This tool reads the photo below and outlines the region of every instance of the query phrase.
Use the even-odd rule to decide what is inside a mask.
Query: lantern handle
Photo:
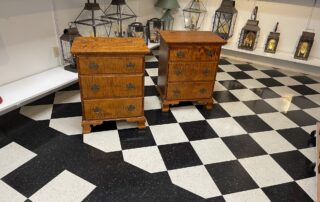
[[[278,21],[275,27],[274,32],[277,32],[279,24],[279,23]]]
[[[253,11],[251,15],[251,19],[254,20],[258,19],[257,18],[258,8],[258,6],[256,6]]]

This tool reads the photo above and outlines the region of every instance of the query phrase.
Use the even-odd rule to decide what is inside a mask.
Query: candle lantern
[[[161,19],[163,22],[163,29],[166,30],[172,30],[173,28],[174,21],[174,17],[170,13],[172,9],[180,8],[180,6],[177,0],[158,0],[158,2],[154,5],[157,7],[161,8],[165,10],[164,14],[161,18]]]
[[[100,36],[109,36],[111,28],[112,22],[108,20],[100,18],[100,16],[104,14],[100,6],[96,1],[96,0],[92,3],[88,0],[87,0],[87,4],[86,2],[84,8],[80,13],[74,22],[80,30],[80,31],[85,29],[83,28],[82,30],[82,26],[88,27],[86,26],[92,27],[93,32],[89,30],[89,36],[95,36],[93,37]]]
[[[148,40],[152,43],[160,43],[160,30],[164,29],[163,28],[163,21],[160,20],[162,19],[157,18],[153,18],[149,20],[148,19],[146,28],[147,32],[147,36]]]
[[[223,0],[220,7],[216,10],[214,18],[213,26],[212,31],[214,32],[224,39],[228,39],[232,37],[233,35],[235,25],[238,12],[235,7],[235,1],[229,0]]]
[[[238,44],[238,48],[252,51],[255,49],[257,44],[259,35],[260,33],[260,27],[258,26],[259,22],[259,21],[255,20],[257,19],[258,6],[257,8],[256,6],[251,16],[251,19],[248,20],[246,24],[242,29],[239,40]]]
[[[128,27],[128,35],[129,37],[144,38],[145,34],[144,33],[144,29],[145,29],[142,23],[140,22],[135,22],[131,24]]]
[[[137,16],[133,11],[127,4],[125,0],[112,0],[110,4],[104,12],[105,14],[106,15],[101,17],[106,18],[113,22],[113,32],[116,37],[124,37],[128,35],[127,30],[128,26],[132,23],[136,21]]]
[[[275,28],[274,31],[275,32],[270,32],[270,33],[268,37],[266,42],[264,51],[268,53],[276,53],[277,48],[280,37],[280,33],[278,32],[277,31],[279,23],[277,23]]]
[[[74,72],[77,72],[77,70],[74,56],[71,53],[71,47],[73,42],[76,37],[80,37],[81,35],[80,36],[78,29],[75,27],[71,27],[71,26],[67,29],[65,29],[63,34],[60,38],[60,42],[61,46],[64,68],[66,70]]]
[[[185,24],[185,28],[192,31],[196,31],[199,30],[202,24],[205,17],[207,11],[202,1],[200,0],[192,0],[187,6],[183,11],[184,18]]]
[[[297,47],[295,53],[294,57],[295,59],[308,60],[308,58],[310,54],[313,44],[315,35],[315,33],[311,32],[306,32],[304,31],[301,36]]]

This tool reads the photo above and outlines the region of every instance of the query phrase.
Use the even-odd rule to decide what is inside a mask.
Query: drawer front
[[[129,76],[80,76],[80,81],[81,85],[82,95],[84,99],[93,98],[110,98],[131,97],[143,97],[143,75],[137,75]]]
[[[218,61],[220,56],[220,47],[210,46],[195,46],[191,47],[174,47],[170,49],[170,51],[169,55],[170,61]]]
[[[168,79],[170,82],[181,81],[212,81],[214,80],[217,64],[217,63],[212,62],[192,63],[186,63],[179,62],[175,63],[170,63],[169,66],[169,74]]]
[[[144,61],[143,57],[105,57],[90,56],[86,57],[79,57],[78,60],[78,69],[80,74],[111,74],[132,73],[143,73],[143,61]]]
[[[84,115],[87,120],[107,119],[111,119],[126,118],[143,116],[143,98],[133,98],[131,99],[115,99],[93,100],[85,100],[83,101],[84,109]]]
[[[213,91],[213,82],[192,82],[188,83],[170,83],[168,84],[167,95],[167,99],[172,100],[179,100],[198,99],[203,98],[203,99],[207,98],[211,98]]]

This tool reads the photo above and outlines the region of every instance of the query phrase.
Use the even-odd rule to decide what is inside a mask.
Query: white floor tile
[[[157,145],[173,144],[176,143],[187,142],[188,140],[188,138],[187,138],[179,124],[175,123],[171,124],[161,125],[151,126],[150,127],[151,131]]]
[[[164,163],[161,155],[159,150],[157,146],[153,146],[151,147],[145,147],[134,149],[124,150],[123,153],[124,161],[129,163],[133,165],[150,173],[154,173],[159,172],[166,171],[166,167]]]
[[[312,131],[316,130],[316,124],[313,125],[300,127],[308,133],[311,134]]]
[[[320,94],[316,94],[312,95],[308,95],[304,96],[306,97],[310,100],[319,105],[320,105]]]
[[[282,152],[291,151],[297,149],[291,144],[277,132],[275,131],[267,131],[265,132],[253,133],[249,135],[266,151],[266,152],[270,154]]]
[[[87,134],[83,136],[83,142],[96,148],[102,151],[106,152],[110,152],[121,151],[121,145],[118,131],[116,130],[109,130],[111,131],[106,131],[98,132]]]
[[[14,142],[11,143],[5,146],[0,149],[0,179],[19,167],[27,162],[36,156],[36,154]]]
[[[251,90],[247,89],[239,89],[237,90],[230,90],[231,93],[241,101],[244,101],[257,100],[261,99],[258,95],[252,92]]]
[[[291,128],[298,127],[298,125],[297,125],[281,113],[277,112],[275,113],[259,114],[258,116],[261,118],[270,126],[275,130]]]
[[[225,58],[226,60],[233,64],[249,64],[245,61],[243,61],[232,58]]]
[[[297,85],[301,85],[303,84],[294,79],[290,77],[275,77],[274,79],[283,84],[283,85],[290,86]]]
[[[259,70],[255,70],[257,71],[246,71],[246,75],[247,74],[253,78],[255,79],[266,78],[270,78],[270,76]]]
[[[289,182],[294,180],[275,162],[270,156],[266,155],[263,156],[260,156],[242,159],[239,160],[241,164],[246,170],[249,174],[259,186],[260,187],[265,187],[284,183]]]
[[[312,108],[308,109],[304,110],[304,111],[319,121],[320,121],[320,108]]]
[[[203,164],[208,164],[222,162],[226,161],[235,160],[236,158],[233,154],[225,144],[220,138],[216,138],[212,139],[208,139],[196,141],[192,141],[191,143],[194,149],[198,155]]]
[[[149,76],[154,77],[158,76],[158,68],[150,68],[146,69],[146,70]]]
[[[257,64],[252,64],[250,65],[259,70],[271,70],[274,69],[270,66],[263,65]]]
[[[79,90],[76,90],[72,91],[60,91],[55,94],[54,104],[71,103],[76,103],[81,102],[80,93],[80,91]]]
[[[255,113],[242,102],[230,102],[226,103],[220,103],[220,106],[224,108],[230,115],[234,117],[239,116],[254,115]]]
[[[231,65],[219,65],[220,68],[225,72],[234,72],[243,71],[234,65],[230,64]]]
[[[174,184],[184,189],[204,198],[208,198],[215,197],[221,195],[221,194],[218,188],[212,179],[210,175],[204,166],[194,166],[196,167],[191,167],[169,171],[169,175],[172,182]]]
[[[278,71],[288,76],[297,76],[302,75],[302,73],[293,71],[286,70],[282,69],[278,69]]]
[[[218,81],[235,80],[232,76],[225,72],[217,72],[216,79]]]
[[[215,84],[214,89],[215,93],[217,91],[225,91],[228,89],[223,86],[223,85],[216,81]]]
[[[297,96],[301,95],[301,94],[286,86],[279,86],[275,87],[270,87],[271,91],[272,90],[283,97],[290,97]]]
[[[37,121],[44,120],[48,120],[51,118],[53,107],[53,105],[37,105],[33,106],[24,106],[20,108],[20,114],[21,114],[27,117]]]
[[[159,97],[157,96],[146,96],[148,97],[144,97],[144,110],[148,110],[161,109],[161,101]]]
[[[74,202],[81,201],[94,190],[96,186],[85,180],[77,176],[70,172],[65,170],[43,187],[29,198],[34,202],[44,202],[42,201],[51,202],[67,202],[72,201]]]
[[[305,156],[312,162],[316,162],[316,147],[312,147],[310,148],[300,149],[299,151]]]
[[[319,94],[320,92],[320,84],[318,83],[316,84],[311,84],[305,85],[308,87],[318,92]]]
[[[24,202],[27,198],[17,191],[5,183],[1,180],[0,181],[0,201],[5,202]]]
[[[269,198],[267,197],[261,189],[253,189],[255,190],[251,190],[240,192],[234,193],[226,195],[223,196],[226,201],[227,202],[270,202]]]
[[[220,137],[233,136],[237,135],[246,134],[247,132],[231,117],[226,118],[212,119],[207,120],[207,121],[214,130]]]
[[[310,177],[312,178],[308,178],[296,181],[296,182],[310,197],[312,199],[315,201],[316,201],[316,191],[317,191],[316,189],[317,185],[316,181],[316,177]]]
[[[82,127],[81,125],[82,121],[82,117],[80,116],[78,117],[63,118],[55,119],[51,119],[50,122],[49,127],[50,127],[63,133],[67,135],[77,135],[82,134]]]
[[[145,62],[158,62],[158,59],[153,55],[149,55],[145,56]]]
[[[250,89],[257,88],[262,88],[267,87],[258,81],[254,79],[244,79],[242,80],[237,80],[246,87]]]
[[[173,107],[172,106],[171,111],[175,118],[179,123],[186,122],[194,121],[205,120],[205,119],[196,107],[192,105],[192,106],[177,107]]]
[[[145,76],[145,86],[154,86],[155,85],[153,81],[149,76]]]
[[[292,97],[280,97],[282,98],[277,98],[267,99],[263,100],[265,101],[269,104],[274,108],[280,112],[286,112],[294,110],[298,110],[301,108],[299,108],[290,101],[292,101]]]

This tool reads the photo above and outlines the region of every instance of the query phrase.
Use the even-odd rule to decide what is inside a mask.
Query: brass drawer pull
[[[201,88],[199,92],[201,93],[199,94],[205,94],[208,90],[205,88]]]
[[[206,69],[203,70],[203,74],[204,76],[208,76],[209,75],[209,71],[207,67]]]
[[[134,84],[130,83],[129,83],[126,85],[128,90],[132,90],[136,88]]]
[[[178,51],[176,54],[177,57],[180,58],[184,58],[185,57],[185,53],[182,51]]]
[[[175,73],[178,77],[179,76],[182,74],[182,69],[177,68],[176,70],[175,68]]]
[[[93,108],[93,112],[96,113],[101,113],[102,111],[102,109],[98,107],[94,107],[96,108]]]
[[[127,109],[130,113],[131,112],[135,110],[137,108],[135,106],[131,104],[131,105],[128,106]]]
[[[130,62],[129,62],[126,67],[128,67],[126,68],[130,70],[134,69],[135,65],[134,63]]]
[[[211,50],[207,50],[206,54],[208,55],[206,56],[213,57],[213,51]]]
[[[95,84],[91,86],[91,90],[94,92],[98,92],[100,89],[100,87],[96,84]]]
[[[181,93],[179,89],[175,89],[173,92],[175,97],[179,97]]]
[[[89,66],[90,70],[94,71],[98,69],[99,65],[98,67],[98,64],[94,63],[89,63]]]

